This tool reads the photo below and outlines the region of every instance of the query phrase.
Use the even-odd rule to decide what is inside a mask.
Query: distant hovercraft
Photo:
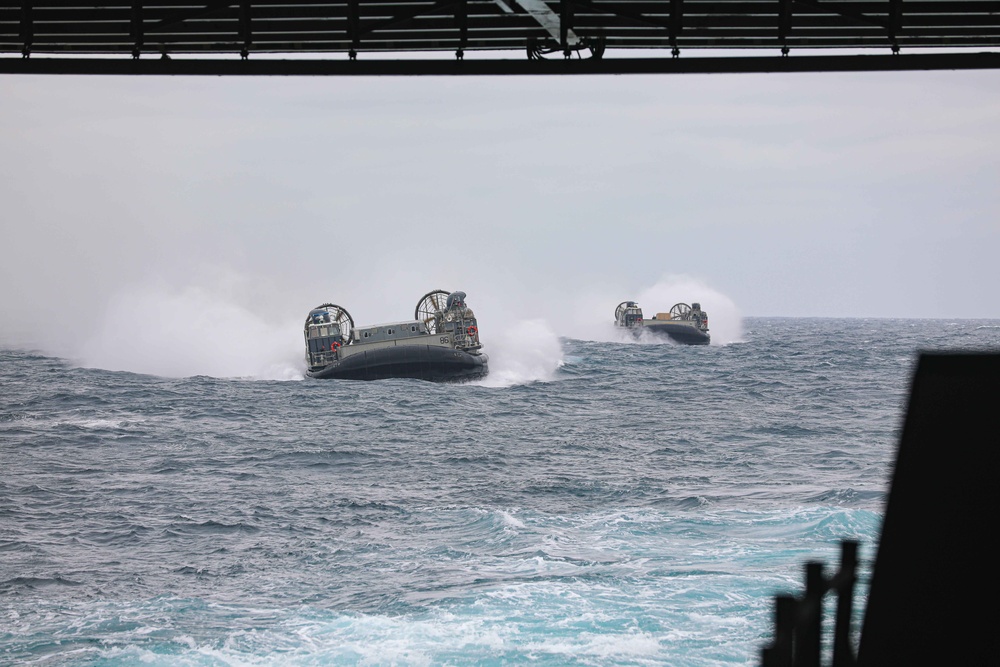
[[[658,313],[651,319],[644,319],[641,309],[635,301],[623,301],[615,311],[615,325],[637,333],[644,331],[666,336],[679,343],[693,345],[702,345],[710,343],[707,313],[702,310],[699,303],[677,303],[666,313]]]
[[[465,303],[465,292],[436,290],[422,296],[416,307],[413,320],[361,327],[355,327],[353,319],[346,309],[331,303],[325,303],[311,310],[306,319],[304,330],[306,349],[307,376],[311,378],[373,380],[393,378],[413,378],[431,381],[465,381],[485,377],[488,372],[488,356],[482,352],[477,321],[473,312]]]

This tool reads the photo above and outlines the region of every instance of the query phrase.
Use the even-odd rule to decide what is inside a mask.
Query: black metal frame
[[[854,667],[857,663],[851,632],[854,588],[858,563],[857,554],[858,542],[848,540],[841,543],[841,562],[838,571],[828,578],[824,575],[824,565],[819,562],[808,562],[805,568],[806,589],[801,597],[784,595],[775,597],[775,628],[772,643],[761,651],[761,667],[818,667],[822,666],[822,630],[824,597],[829,593],[836,594],[837,602],[830,667]]]
[[[769,57],[728,57],[560,60],[357,60],[243,60],[163,58],[159,59],[63,58],[0,58],[0,74],[131,75],[280,76],[423,76],[660,74],[895,71],[1000,69],[1000,52],[994,53],[829,56]]]
[[[339,63],[366,60],[367,74],[479,74],[803,71],[996,68],[1000,44],[1000,0],[375,0],[200,2],[134,2],[89,6],[66,2],[0,2],[0,73],[129,74],[357,74]],[[473,52],[509,53],[511,58],[480,60],[472,67],[456,67]],[[365,60],[368,54],[424,54],[424,59]],[[176,64],[121,66],[119,60],[168,60]],[[722,51],[722,57],[690,58],[691,52]],[[880,57],[902,53],[909,59],[904,63]],[[433,53],[451,60],[450,67],[429,56]],[[240,70],[231,61],[254,63]],[[641,51],[641,57],[612,57]],[[549,63],[571,61],[572,68]],[[786,66],[772,62],[786,57]]]

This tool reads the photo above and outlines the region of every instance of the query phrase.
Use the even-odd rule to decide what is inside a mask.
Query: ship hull
[[[676,342],[688,345],[708,345],[711,339],[708,333],[692,325],[676,322],[653,320],[645,320],[641,329],[659,335],[667,336]]]
[[[488,374],[488,357],[484,354],[472,354],[449,347],[441,347],[430,345],[408,345],[402,346],[383,347],[355,352],[322,368],[308,370],[307,377],[320,379],[374,380],[396,378],[410,378],[438,382],[470,381],[484,377]]]

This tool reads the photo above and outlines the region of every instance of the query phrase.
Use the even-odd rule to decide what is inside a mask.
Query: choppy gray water
[[[1000,349],[1000,322],[966,320],[848,320],[746,319],[743,342],[702,347],[561,339],[562,364],[550,378],[510,384],[439,385],[415,381],[279,381],[193,377],[179,379],[75,367],[66,361],[17,350],[0,350],[0,663],[47,665],[753,665],[770,637],[774,594],[801,591],[803,563],[814,558],[836,565],[841,539],[860,540],[863,575],[871,570],[910,380],[919,349]]]

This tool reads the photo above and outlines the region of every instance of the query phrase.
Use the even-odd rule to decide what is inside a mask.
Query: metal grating
[[[749,51],[773,56],[788,55],[798,50],[847,49],[854,53],[905,53],[910,49],[964,52],[1000,48],[1000,0],[645,0],[446,0],[442,1],[350,0],[343,2],[275,2],[129,3],[93,6],[74,3],[0,3],[0,71],[110,68],[95,63],[108,55],[128,59],[186,57],[189,61],[254,60],[254,56],[332,59],[362,59],[365,53],[445,53],[457,61],[476,51],[509,52],[514,60],[573,59],[601,60],[649,49],[665,58],[694,55],[703,50],[720,50],[744,58]],[[15,65],[18,60],[37,60],[39,55],[63,64]],[[996,67],[995,53],[979,57],[980,66]],[[190,63],[176,68],[202,69]],[[221,74],[228,66],[214,65]]]

